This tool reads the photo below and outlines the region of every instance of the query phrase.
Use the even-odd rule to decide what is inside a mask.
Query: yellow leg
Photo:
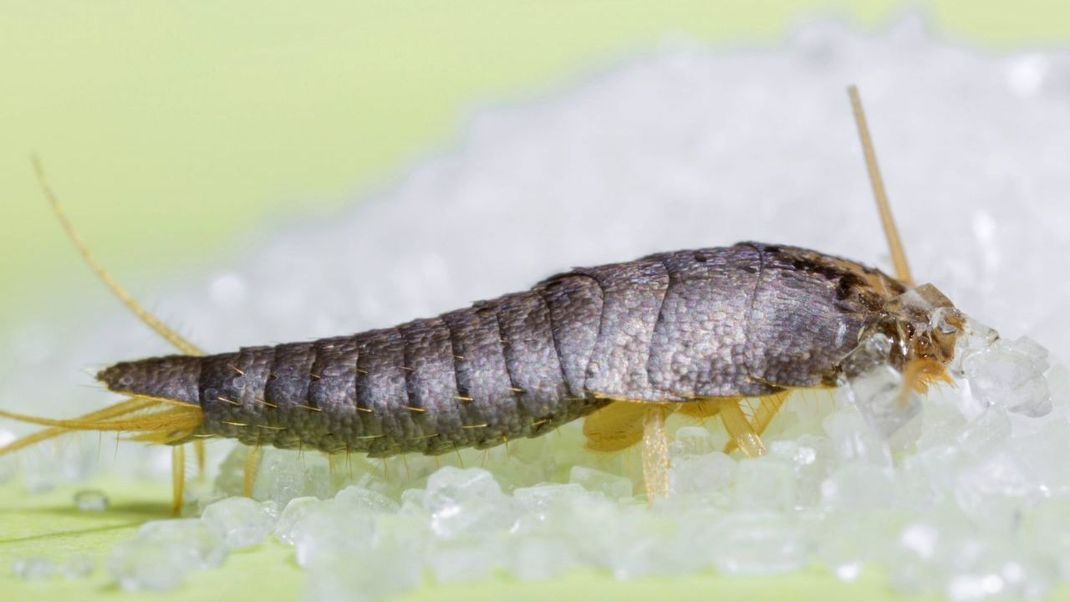
[[[586,447],[592,451],[607,452],[619,451],[638,443],[643,439],[644,421],[651,404],[647,402],[616,401],[606,406],[588,416],[584,421],[583,430],[586,440]]]
[[[707,399],[693,402],[682,403],[677,411],[679,413],[686,416],[697,419],[705,419],[719,415],[722,401],[717,399]]]
[[[721,403],[720,415],[723,423],[731,439],[726,449],[726,453],[736,448],[740,449],[744,454],[750,457],[758,457],[766,454],[766,448],[759,435],[749,421],[740,407],[740,400],[726,399]]]
[[[176,516],[180,515],[182,509],[184,498],[185,468],[185,451],[183,445],[176,445],[172,447],[172,483],[173,489],[172,514]]]
[[[642,458],[644,482],[648,503],[652,503],[657,497],[666,497],[668,493],[668,471],[669,467],[668,444],[668,439],[665,427],[665,419],[672,410],[664,406],[648,405],[643,421],[642,442]]]
[[[243,495],[246,497],[252,497],[255,480],[256,472],[259,466],[262,454],[262,449],[258,446],[248,448],[244,464]]]
[[[206,454],[205,442],[200,439],[193,441],[198,479],[202,480],[205,478]]]
[[[725,453],[730,453],[739,447],[747,456],[761,455],[765,453],[760,437],[772,421],[790,394],[790,391],[786,390],[777,393],[757,398],[758,405],[748,422],[762,450],[759,454],[752,454],[739,445],[734,435],[725,448]],[[738,410],[738,403],[734,403],[736,407]]]

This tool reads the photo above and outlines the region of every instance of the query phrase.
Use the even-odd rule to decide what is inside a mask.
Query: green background
[[[234,236],[267,219],[329,211],[403,171],[409,162],[446,144],[479,104],[525,97],[556,85],[678,33],[725,45],[776,44],[800,19],[829,14],[849,19],[866,29],[880,28],[907,10],[898,2],[758,1],[420,1],[352,0],[297,4],[244,0],[216,3],[105,0],[89,3],[7,0],[0,2],[0,293],[0,345],[22,318],[58,319],[64,305],[98,301],[107,294],[91,279],[61,235],[33,181],[28,155],[40,153],[70,215],[101,259],[131,287],[201,266],[228,248]],[[39,554],[61,559],[79,551],[97,555],[131,534],[137,523],[167,514],[167,487],[104,481],[114,509],[100,516],[73,512],[70,489],[29,497],[10,484],[0,488],[0,574],[16,558]],[[892,599],[876,574],[847,587],[814,570],[805,574],[768,579],[695,578],[618,583],[605,576],[582,573],[549,583],[519,584],[506,580],[422,590],[414,598],[482,600],[611,597],[738,600],[792,596],[827,600]],[[943,35],[989,51],[1070,43],[1070,5],[1057,1],[988,2],[941,0],[918,4]],[[266,546],[231,557],[223,570],[197,574],[187,587],[156,599],[295,599],[301,590],[301,575],[288,548]],[[0,600],[115,597],[100,571],[92,581],[28,583],[0,575]]]

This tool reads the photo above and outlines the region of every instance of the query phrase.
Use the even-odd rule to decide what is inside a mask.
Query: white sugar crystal
[[[509,526],[513,521],[511,500],[503,494],[493,476],[486,470],[474,468],[464,469],[444,467],[428,479],[426,497],[424,501],[425,508],[431,515],[431,528],[440,537],[449,539],[480,532],[489,532]]]
[[[428,563],[429,569],[435,581],[439,583],[447,583],[473,581],[484,579],[490,576],[493,571],[504,566],[508,555],[508,542],[500,535],[436,541],[429,552]]]
[[[669,473],[669,490],[672,495],[714,493],[722,492],[726,493],[738,473],[737,463],[729,456],[720,452],[712,452],[707,454],[679,456],[673,458]]]
[[[856,405],[869,426],[886,438],[890,438],[921,412],[921,403],[917,395],[905,387],[902,377],[894,368],[888,365],[881,365],[873,368],[850,380],[848,387]]]
[[[807,562],[807,545],[799,528],[783,515],[778,513],[738,513],[721,521],[717,527],[718,539],[710,544],[713,549],[713,561],[718,571],[726,574],[741,575],[770,575],[798,570]]]
[[[387,543],[381,546],[348,550],[346,554],[329,555],[307,568],[306,590],[302,598],[308,602],[370,602],[395,597],[418,586],[422,581],[424,566],[418,557],[414,559],[413,550]]]
[[[673,435],[673,439],[669,446],[669,455],[671,459],[682,457],[706,454],[715,451],[720,451],[721,447],[718,440],[705,428],[697,426],[685,426],[676,430]]]
[[[324,506],[325,502],[313,497],[299,497],[291,500],[285,507],[276,523],[274,530],[274,535],[281,543],[293,545],[294,541],[294,530],[306,516]]]
[[[261,451],[261,458],[256,467],[256,477],[253,483],[252,497],[257,500],[272,500],[282,508],[292,498],[304,496],[328,497],[335,491],[328,460],[320,454],[308,453],[301,454],[295,451],[266,448]],[[215,489],[221,497],[244,496],[246,461],[249,448],[237,445],[226,458],[215,481]]]
[[[823,428],[830,440],[835,458],[842,462],[862,462],[880,465],[888,465],[892,460],[887,442],[878,434],[870,428],[859,411],[854,408],[845,408],[827,416],[823,423]]]
[[[75,506],[80,510],[86,512],[102,512],[108,508],[108,499],[104,492],[97,490],[80,490],[75,494],[74,499]]]
[[[794,469],[787,461],[774,457],[741,461],[736,479],[734,495],[734,507],[740,511],[749,512],[766,510],[775,511],[786,511],[794,508],[796,480]]]
[[[13,574],[20,579],[32,581],[50,579],[56,572],[56,564],[47,558],[31,557],[29,558],[21,558],[14,561],[11,568]]]
[[[382,513],[390,513],[397,512],[400,507],[398,502],[382,494],[358,485],[353,485],[341,490],[334,498],[335,503],[346,511],[357,512]]]
[[[251,547],[260,544],[274,527],[274,522],[270,514],[257,502],[248,498],[232,497],[211,504],[204,510],[201,520],[221,535],[228,549],[233,550]]]
[[[969,356],[964,362],[964,369],[972,392],[987,404],[1004,408],[1011,412],[1033,417],[1044,416],[1052,410],[1051,396],[1043,373],[1048,369],[1045,350],[1029,339],[1021,339],[1012,343],[998,345],[988,350]]]
[[[957,435],[955,440],[961,450],[975,454],[984,454],[1007,439],[1011,433],[1011,423],[1007,415],[1001,408],[991,407],[963,428]]]
[[[372,546],[379,537],[378,527],[374,515],[365,513],[357,514],[347,513],[335,504],[330,503],[309,513],[295,524],[289,534],[294,546],[298,564],[304,567],[328,561],[332,558],[362,551]]]
[[[588,452],[578,422],[551,435],[438,458],[366,459],[357,453],[335,468],[320,454],[264,449],[252,496],[276,506],[227,499],[209,507],[202,521],[160,523],[115,550],[106,566],[124,589],[161,590],[180,586],[190,570],[221,563],[228,546],[253,545],[273,528],[307,572],[309,601],[382,599],[415,588],[427,573],[442,581],[482,579],[502,568],[520,579],[550,579],[574,567],[597,568],[621,578],[717,570],[732,574],[773,574],[819,564],[843,581],[856,579],[863,569],[884,571],[895,590],[962,600],[1043,596],[1056,581],[1070,580],[1070,375],[1055,359],[1070,357],[1069,291],[1057,278],[1070,251],[1068,195],[1070,132],[1070,55],[1058,50],[994,55],[936,40],[914,19],[881,33],[864,36],[837,22],[805,26],[777,48],[734,51],[691,43],[653,48],[543,99],[481,111],[452,149],[412,167],[396,184],[335,217],[277,229],[260,248],[160,293],[212,350],[354,332],[430,315],[518,288],[569,266],[621,261],[656,251],[730,244],[745,236],[806,246],[886,268],[887,251],[868,199],[869,190],[841,85],[859,80],[912,262],[964,310],[986,316],[1006,334],[1033,336],[1006,341],[982,323],[967,318],[948,369],[958,382],[900,402],[901,378],[887,363],[891,338],[875,334],[850,355],[852,379],[833,401],[801,393],[793,397],[763,435],[770,455],[755,461],[722,454],[727,437],[716,418],[699,427],[677,415],[670,420],[670,498],[647,506],[631,498],[642,478],[637,450],[613,455]],[[0,345],[0,365],[15,366],[0,384],[0,397],[34,414],[74,415],[86,401],[73,395],[83,365],[160,352],[126,315],[117,313],[60,335],[51,318],[27,319],[14,345]],[[26,487],[38,491],[83,478],[95,468],[97,438],[56,448],[29,450],[19,458]],[[247,450],[239,446],[225,461],[215,485],[220,498],[242,494]],[[165,475],[167,456],[124,445],[117,456],[123,471]],[[945,334],[957,325],[950,310],[936,310],[929,326]],[[919,287],[898,301],[923,306],[930,290]],[[47,412],[33,405],[40,399],[59,399]],[[0,457],[0,481],[14,464]],[[0,446],[15,435],[0,431]]]
[[[121,543],[112,550],[106,562],[107,568],[111,576],[124,591],[166,591],[176,588],[184,583],[187,576],[194,568],[189,561],[185,550],[178,546],[149,540],[136,539]]]
[[[589,491],[602,493],[610,499],[615,500],[631,496],[633,492],[633,484],[629,478],[584,466],[573,466],[570,472],[569,479],[570,483],[574,483],[580,485]]]
[[[574,552],[568,541],[561,538],[544,535],[527,535],[510,539],[507,548],[507,563],[506,568],[511,575],[523,581],[544,580],[559,576],[579,564]]]
[[[896,495],[895,482],[891,470],[882,467],[864,463],[847,463],[838,467],[821,485],[822,503],[826,508],[855,511],[872,510],[884,508],[892,503]]]
[[[141,526],[136,537],[137,540],[168,547],[183,558],[182,563],[193,568],[203,569],[216,567],[222,564],[228,553],[223,536],[209,525],[197,519],[177,519],[171,520],[151,521]]]

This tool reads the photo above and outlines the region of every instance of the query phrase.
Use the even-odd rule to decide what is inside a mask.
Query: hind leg
[[[172,514],[177,517],[181,514],[184,498],[185,470],[185,452],[184,445],[176,445],[172,447]]]
[[[659,497],[667,497],[668,493],[670,460],[668,454],[668,438],[665,428],[665,421],[672,408],[661,406],[653,406],[647,408],[642,425],[642,463],[645,492],[649,504]]]
[[[616,401],[598,410],[585,418],[582,430],[586,440],[585,446],[592,451],[607,452],[620,451],[638,443],[643,439],[645,417],[650,404],[646,402]]]
[[[722,413],[722,418],[731,438],[725,449],[725,454],[740,449],[746,456],[755,457],[763,455],[767,452],[765,446],[761,439],[761,435],[772,421],[791,392],[787,390],[777,393],[757,398],[758,406],[752,410],[752,416],[748,419],[740,407],[740,399],[730,402],[733,409],[729,409],[727,414]]]
[[[243,496],[252,498],[255,483],[256,473],[259,467],[262,456],[262,447],[258,444],[252,447],[248,447],[243,468]]]
[[[668,439],[665,427],[665,418],[676,409],[676,404],[664,404],[636,401],[616,401],[585,418],[583,429],[587,448],[593,451],[610,452],[620,451],[642,442],[641,454],[645,492],[649,501],[668,494]]]

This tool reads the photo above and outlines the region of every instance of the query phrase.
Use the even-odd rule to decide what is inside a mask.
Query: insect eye
[[[118,384],[123,387],[127,387],[133,384],[133,377],[129,375],[124,375],[118,380]]]

